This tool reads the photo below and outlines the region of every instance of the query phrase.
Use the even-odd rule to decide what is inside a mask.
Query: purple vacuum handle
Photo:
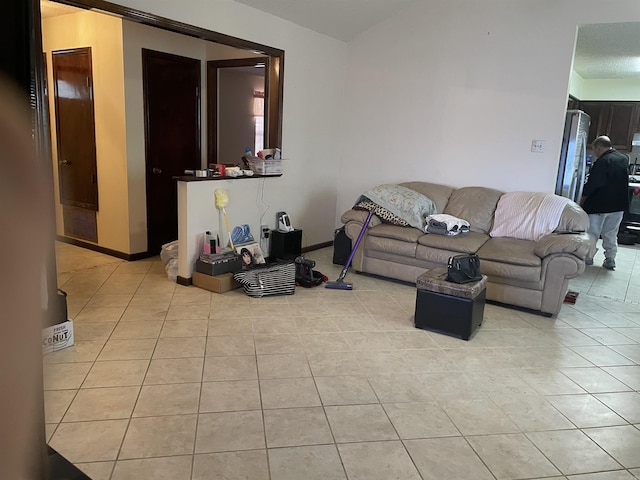
[[[373,211],[369,211],[368,215],[366,219],[359,235],[351,252],[346,264],[345,265],[344,270],[348,270],[349,267],[361,240],[364,235],[371,218],[373,215]]]

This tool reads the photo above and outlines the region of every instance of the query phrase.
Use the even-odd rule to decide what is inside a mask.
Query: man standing
[[[627,156],[613,149],[609,137],[605,136],[600,136],[593,141],[592,149],[597,159],[591,168],[588,180],[584,187],[581,204],[588,215],[590,222],[589,233],[595,237],[596,244],[601,236],[605,257],[603,267],[610,270],[615,270],[615,259],[617,251],[617,235],[623,216],[624,211],[628,209],[628,169],[629,161]],[[593,264],[593,258],[586,260],[587,265]]]

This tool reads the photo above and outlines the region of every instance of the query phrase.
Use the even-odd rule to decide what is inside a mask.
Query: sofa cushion
[[[415,181],[413,182],[408,182],[400,183],[403,187],[409,188],[424,195],[433,201],[436,206],[436,213],[443,213],[449,199],[452,193],[455,189],[452,187],[439,184]]]
[[[452,236],[433,234],[424,234],[418,238],[418,243],[425,246],[440,249],[463,253],[475,253],[490,237],[485,234],[477,232],[468,232],[468,233]]]
[[[541,265],[541,258],[535,254],[535,248],[536,242],[505,237],[492,238],[483,244],[477,252],[481,260],[481,266],[484,260],[488,260],[508,264],[538,267]]]
[[[499,199],[503,193],[497,190],[483,187],[464,187],[456,190],[452,193],[443,214],[444,213],[463,219],[469,222],[471,231],[484,233],[486,234],[491,230],[494,213]]]
[[[447,265],[448,261],[451,256],[459,255],[461,252],[445,249],[441,249],[429,247],[420,244],[416,244],[417,246],[415,253],[415,259],[441,266]]]
[[[481,273],[488,276],[491,283],[498,283],[509,284],[513,286],[522,286],[527,285],[527,288],[542,289],[541,279],[542,273],[542,266],[536,266],[538,267],[510,264],[495,261],[481,260]]]
[[[408,242],[391,238],[383,237],[368,236],[365,241],[365,248],[367,252],[374,251],[383,252],[386,254],[397,255],[405,257],[414,258],[417,246],[419,245],[415,242]]]
[[[412,243],[416,243],[421,236],[426,235],[418,229],[411,227],[405,227],[387,224],[381,224],[373,228],[369,229],[368,233],[370,236],[394,239]]]
[[[542,260],[534,252],[535,242],[510,238],[491,238],[479,249],[477,253],[480,258],[480,269],[482,274],[487,275],[491,278],[513,279],[526,282],[535,282],[540,280],[542,268]]]

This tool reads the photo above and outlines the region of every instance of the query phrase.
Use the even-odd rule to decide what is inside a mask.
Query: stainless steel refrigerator
[[[582,195],[586,172],[586,153],[590,122],[590,117],[585,112],[578,110],[567,110],[561,152],[556,184],[555,193],[568,198],[578,203]]]

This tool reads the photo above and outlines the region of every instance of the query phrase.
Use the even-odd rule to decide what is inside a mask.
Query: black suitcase
[[[345,265],[348,259],[351,252],[352,246],[351,239],[347,235],[345,231],[345,226],[335,230],[334,235],[334,242],[333,263],[340,265]]]

